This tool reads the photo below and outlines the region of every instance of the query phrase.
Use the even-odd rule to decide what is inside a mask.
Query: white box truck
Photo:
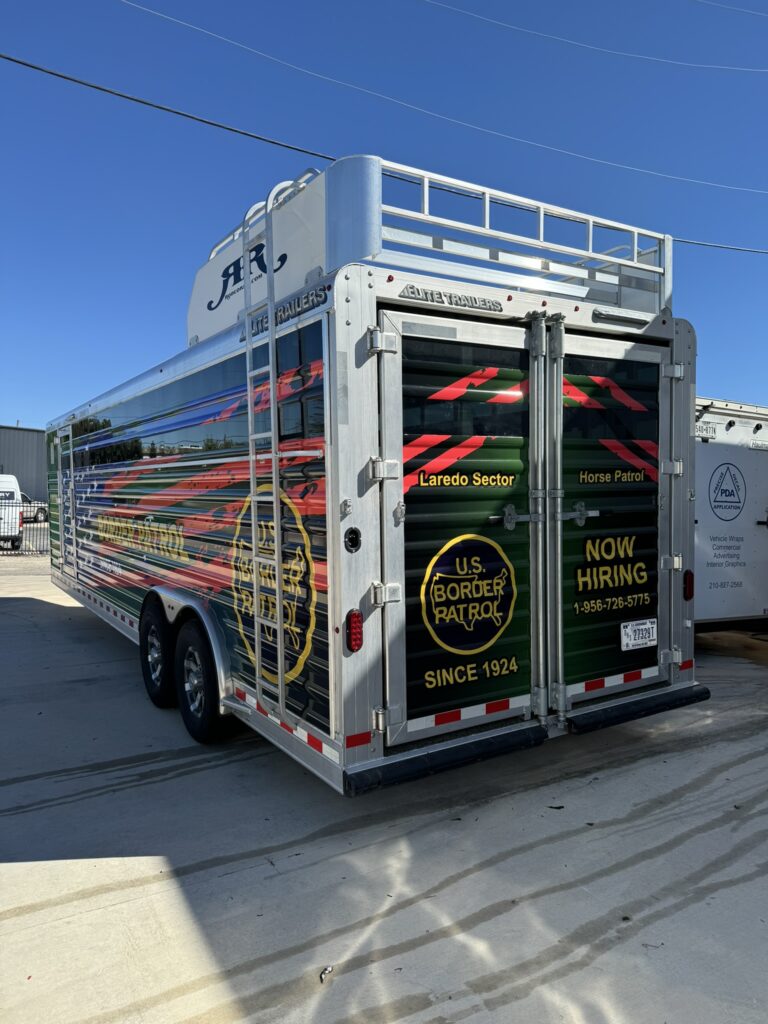
[[[189,305],[188,349],[49,424],[52,572],[56,583],[139,644],[146,691],[161,707],[177,702],[190,734],[204,742],[219,738],[228,716],[240,718],[340,791],[350,793],[505,751],[691,704],[709,696],[694,676],[692,618],[695,332],[671,313],[671,238],[369,156],[345,158],[274,187],[212,251],[197,275]]]
[[[696,501],[695,560],[696,582],[695,615],[697,626],[762,621],[763,627],[768,619],[768,408],[700,397],[696,401]]]

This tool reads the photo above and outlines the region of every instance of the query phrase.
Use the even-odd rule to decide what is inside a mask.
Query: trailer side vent
[[[362,613],[356,609],[352,609],[347,613],[346,620],[346,640],[349,651],[354,653],[360,650],[363,644],[363,620]]]
[[[683,575],[683,596],[685,601],[691,601],[694,596],[694,572],[688,568]]]

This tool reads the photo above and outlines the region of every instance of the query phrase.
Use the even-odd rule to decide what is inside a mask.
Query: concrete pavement
[[[269,744],[246,731],[227,746],[203,749],[189,739],[176,712],[156,710],[145,697],[134,646],[49,584],[45,560],[0,559],[0,694],[4,732],[0,755],[0,929],[0,1004],[7,1024],[233,1024],[240,1021],[333,1024],[445,1024],[458,1021],[556,1024],[764,1024],[768,991],[765,965],[768,946],[768,671],[757,646],[753,661],[711,652],[697,655],[697,673],[714,694],[706,704],[500,758],[351,801],[338,796]]]

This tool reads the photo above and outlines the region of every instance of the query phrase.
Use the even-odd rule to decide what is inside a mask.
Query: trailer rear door
[[[552,609],[550,621],[559,627],[550,632],[550,707],[562,713],[577,703],[613,696],[661,678],[659,651],[669,646],[669,566],[661,570],[660,552],[668,548],[667,528],[669,511],[668,479],[660,475],[661,456],[669,447],[669,381],[661,375],[662,350],[612,339],[565,337],[554,328],[550,336],[549,385],[553,416],[548,417],[551,430],[547,462],[549,595],[551,605],[560,597],[561,610]]]
[[[380,354],[382,448],[387,458],[402,464],[402,471],[383,483],[382,565],[386,580],[405,580],[405,592],[384,604],[387,741],[392,744],[530,714],[532,675],[532,573],[533,531],[544,527],[530,522],[529,495],[533,448],[531,407],[540,397],[530,393],[528,333],[523,329],[406,314],[382,313],[382,328],[397,337],[396,350]]]

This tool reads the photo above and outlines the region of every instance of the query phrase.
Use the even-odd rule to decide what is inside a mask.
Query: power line
[[[282,148],[332,162],[335,157],[295,145],[276,140],[258,133],[252,132],[139,97],[48,68],[1,52],[0,59],[75,84],[152,109],[182,117],[188,120]],[[673,241],[683,244],[765,255],[768,255],[768,250],[673,237]],[[454,189],[437,185],[432,185],[438,190],[453,193]],[[389,177],[400,178],[398,174],[388,173]]]
[[[438,0],[422,0],[427,4],[466,16],[495,26],[581,48],[606,54],[693,69],[749,73],[768,73],[768,67],[750,67],[690,62],[640,53],[617,50],[540,31],[488,17]]]
[[[768,12],[759,11],[751,9],[736,7],[722,3],[716,2],[716,0],[696,0],[694,1],[705,5],[719,8],[736,13],[740,13],[763,17],[768,17]]]
[[[278,140],[256,133],[149,100],[92,82],[0,52],[0,59],[50,76],[153,109],[172,114],[199,123],[220,129],[241,136],[324,160],[332,161],[336,158],[312,150]]]
[[[768,195],[768,189],[735,185],[673,174],[596,157],[517,136],[438,112],[362,86],[335,78],[290,62],[194,24],[162,13],[129,0],[119,0],[123,4],[206,35],[254,54],[274,63],[314,78],[368,95],[439,120],[495,137],[596,164],[647,175],[654,177],[726,190],[762,195]]]
[[[768,255],[768,249],[754,248],[717,243],[673,237],[673,241],[677,243],[718,249],[764,255]]]

